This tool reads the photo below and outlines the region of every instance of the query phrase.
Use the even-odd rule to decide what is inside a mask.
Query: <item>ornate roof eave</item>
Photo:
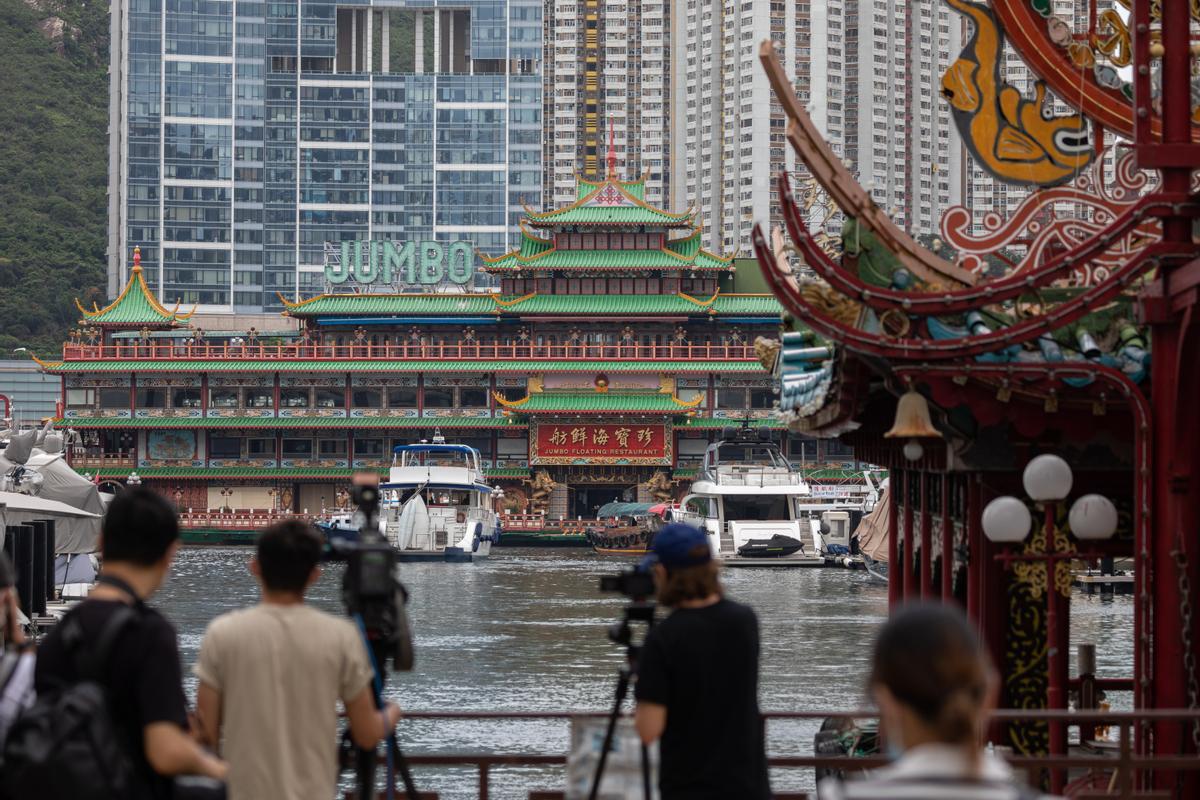
[[[903,312],[891,312],[900,330],[897,335],[881,335],[838,320],[806,298],[788,271],[781,266],[775,252],[767,244],[760,226],[756,225],[752,235],[755,251],[768,283],[783,306],[817,333],[858,352],[900,361],[964,359],[1030,341],[1073,323],[1119,295],[1133,278],[1142,273],[1157,268],[1161,257],[1182,254],[1173,251],[1178,246],[1160,242],[1150,245],[1110,271],[1110,280],[1092,287],[1048,312],[987,333],[950,339],[936,340],[908,336],[912,321]]]
[[[692,226],[695,213],[694,206],[690,206],[687,211],[680,213],[669,212],[652,206],[629,192],[621,181],[608,177],[596,184],[594,189],[566,206],[543,212],[535,212],[523,203],[529,222],[536,227],[545,227],[542,223],[555,224],[555,218],[574,210],[586,207],[589,201],[603,189],[605,185],[612,185],[620,194],[634,205],[663,217],[662,221],[656,221],[656,224],[669,225],[685,223]],[[591,222],[569,221],[565,224],[600,225],[615,224],[607,221]]]
[[[888,250],[896,254],[902,264],[915,275],[930,283],[949,283],[953,285],[970,285],[976,282],[976,276],[939,257],[921,246],[893,222],[858,183],[842,161],[831,149],[800,104],[791,81],[780,63],[771,40],[764,40],[760,46],[760,59],[765,69],[774,94],[788,118],[787,138],[812,175],[846,214],[855,217],[864,228],[872,232]]]
[[[1103,235],[1090,238],[1030,269],[1012,271],[1003,277],[973,286],[944,291],[917,292],[869,285],[830,258],[820,247],[796,205],[787,174],[781,171],[778,180],[784,221],[789,233],[807,264],[835,290],[880,312],[894,311],[909,314],[950,314],[973,310],[1016,298],[1032,290],[1048,286],[1099,255],[1143,224],[1158,211],[1168,212],[1189,200],[1188,195],[1159,193],[1143,196],[1108,225]],[[777,263],[783,263],[779,257],[781,242],[773,236]]]

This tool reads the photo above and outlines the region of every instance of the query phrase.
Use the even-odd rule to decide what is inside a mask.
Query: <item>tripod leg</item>
[[[631,677],[631,673],[628,669],[622,668],[619,673],[619,678],[616,690],[613,708],[608,718],[606,732],[589,795],[589,800],[596,800],[605,766],[615,733],[615,729],[629,685]]]
[[[356,748],[355,752],[356,758],[357,783],[355,797],[359,800],[375,800],[374,796],[375,790],[376,751]]]
[[[405,787],[406,796],[411,800],[417,800],[418,796],[417,790],[410,771],[408,762],[400,749],[394,735],[388,741],[393,754],[397,772],[399,772],[402,781]]]
[[[651,772],[648,748],[645,744],[641,744],[641,763],[644,800],[651,800]]]

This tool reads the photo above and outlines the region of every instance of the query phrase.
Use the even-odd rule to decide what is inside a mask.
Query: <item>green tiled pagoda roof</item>
[[[623,249],[559,250],[547,241],[530,235],[522,229],[523,235],[520,247],[496,259],[484,258],[486,270],[495,272],[520,269],[541,270],[591,270],[636,269],[687,270],[728,269],[732,260],[713,255],[700,247],[699,228],[689,236],[669,241],[660,249],[627,250]]]
[[[447,294],[322,294],[293,304],[281,296],[290,316],[357,314],[401,313],[409,315],[451,315],[486,314],[495,312],[499,309],[493,295],[477,293]]]
[[[625,181],[609,177],[607,180],[618,183],[626,192],[640,200],[644,200],[645,192],[645,175],[635,180]],[[576,196],[579,201],[603,185],[606,179],[590,180],[577,174]]]
[[[141,478],[173,478],[178,479],[216,477],[224,479],[251,478],[312,478],[349,477],[355,473],[371,469],[369,467],[353,468],[321,467],[203,467],[182,466],[178,467],[148,467],[136,469]],[[103,477],[123,477],[135,470],[131,467],[98,468],[78,467],[74,469],[78,473],[99,474]],[[485,474],[490,478],[528,476],[531,472],[525,468],[500,467],[496,468],[485,468]],[[376,468],[382,475],[386,475],[389,468],[382,466]]]
[[[533,293],[525,296],[477,295],[435,296],[427,295],[320,295],[289,307],[288,314],[297,317],[332,316],[368,316],[438,314],[498,314],[502,318],[541,313],[591,315],[602,314],[628,314],[632,303],[636,305],[638,314],[659,314],[671,316],[714,313],[718,315],[779,315],[782,309],[772,294],[717,294],[708,298],[696,298],[681,294],[649,295],[545,295]],[[430,308],[428,301],[435,298],[443,301],[435,308]],[[443,303],[453,298],[452,309],[447,309]]]
[[[83,314],[86,321],[91,324],[108,325],[141,325],[152,326],[173,325],[190,317],[194,311],[181,314],[178,310],[178,302],[174,309],[168,310],[157,301],[145,282],[139,258],[135,256],[135,262],[130,274],[129,280],[119,296],[111,303],[102,309],[94,305],[92,311],[86,308],[76,300],[76,306]]]
[[[694,428],[709,429],[731,427],[737,427],[743,425],[745,421],[738,419],[699,417],[694,417],[680,423],[677,427],[684,428]],[[750,427],[756,428],[779,429],[785,427],[777,418],[756,419],[750,420]]]
[[[533,224],[540,226],[561,226],[582,224],[589,225],[663,225],[674,226],[691,225],[692,217],[690,212],[676,214],[642,205],[614,206],[582,206],[570,206],[541,214],[531,214],[529,218]]]
[[[676,214],[654,207],[644,201],[644,181],[623,182],[611,175],[600,182],[577,179],[577,200],[570,205],[540,213],[527,210],[527,219],[533,226],[542,227],[597,224],[604,225],[651,225],[675,227],[692,224],[694,214],[690,211]]]
[[[499,401],[512,412],[518,414],[556,412],[605,412],[682,414],[693,411],[697,404],[681,401],[671,394],[660,392],[607,392],[585,391],[576,392],[556,391],[532,393],[525,398],[517,401]]]
[[[126,418],[91,417],[62,419],[57,422],[64,426],[80,429],[95,428],[127,428],[214,429],[237,428],[288,429],[332,429],[355,428],[381,429],[404,428],[522,428],[523,424],[505,417],[266,417],[172,417]]]
[[[741,360],[686,361],[536,361],[532,360],[510,361],[404,361],[358,360],[346,361],[324,360],[271,361],[230,359],[226,360],[93,360],[42,362],[43,371],[54,374],[86,372],[112,373],[179,372],[185,373],[274,372],[365,372],[370,373],[393,372],[488,372],[525,374],[548,372],[681,373],[764,372],[759,361]]]

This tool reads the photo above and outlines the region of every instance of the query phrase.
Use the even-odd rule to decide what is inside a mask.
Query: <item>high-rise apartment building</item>
[[[547,203],[554,205],[574,202],[578,176],[594,181],[605,177],[605,152],[609,133],[631,175],[645,175],[646,201],[664,203],[668,201],[672,150],[670,130],[672,0],[547,0],[545,5],[544,116],[546,127],[543,161],[545,168],[544,189]]]
[[[515,240],[523,203],[541,206],[542,4],[536,0],[370,1],[115,0],[112,7],[109,294],[126,283],[134,246],[140,246],[145,279],[160,298],[199,304],[202,311],[249,312],[282,308],[277,293],[290,298],[322,287],[327,250],[345,240],[389,240],[424,247],[425,242],[466,242],[484,252],[497,252]]]
[[[779,221],[774,180],[780,169],[796,170],[795,156],[784,140],[784,119],[758,61],[758,44],[765,38],[775,41],[798,96],[835,151],[850,163],[877,202],[913,233],[933,232],[942,211],[962,198],[962,149],[946,105],[939,96],[941,74],[957,56],[962,42],[960,23],[940,0],[831,0],[824,2],[750,0],[680,0],[674,43],[676,157],[673,181],[674,205],[696,204],[709,224],[709,246],[728,252],[747,251],[754,221]]]

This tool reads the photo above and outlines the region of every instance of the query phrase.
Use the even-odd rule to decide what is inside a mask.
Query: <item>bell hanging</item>
[[[942,434],[932,425],[927,401],[923,395],[912,389],[910,389],[899,398],[893,427],[883,435],[888,438],[942,438]]]

